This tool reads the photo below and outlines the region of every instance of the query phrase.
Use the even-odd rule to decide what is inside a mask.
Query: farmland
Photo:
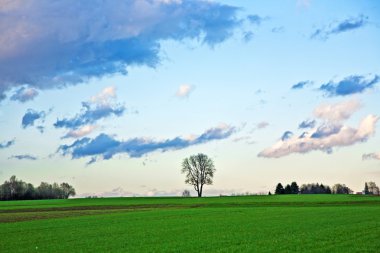
[[[380,252],[380,197],[348,195],[275,195],[269,196],[186,198],[169,197],[165,198],[113,198],[19,201],[0,201],[0,252],[160,252],[292,252]]]

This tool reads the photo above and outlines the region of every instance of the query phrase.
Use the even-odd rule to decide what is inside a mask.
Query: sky
[[[380,138],[378,134],[380,110],[380,1],[328,1],[298,0],[278,1],[108,0],[102,1],[46,0],[0,1],[0,182],[6,181],[12,175],[37,185],[41,182],[67,182],[74,186],[78,196],[177,196],[188,188],[195,195],[192,187],[184,183],[185,178],[181,171],[182,159],[203,152],[213,159],[216,169],[213,185],[204,187],[205,195],[240,193],[266,193],[274,190],[277,183],[321,183],[329,185],[344,183],[355,191],[361,191],[368,180],[380,183]]]

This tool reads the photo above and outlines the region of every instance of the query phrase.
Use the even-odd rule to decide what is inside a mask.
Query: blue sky
[[[380,3],[373,1],[192,1],[169,0],[133,1],[66,1],[0,1],[0,178],[3,182],[12,175],[37,184],[42,181],[66,181],[73,184],[80,196],[94,194],[106,196],[161,195],[176,195],[191,187],[185,185],[180,169],[181,161],[190,155],[202,152],[213,158],[217,169],[213,186],[206,187],[205,192],[208,196],[235,192],[268,192],[279,182],[288,183],[295,180],[299,183],[321,182],[325,184],[344,183],[356,191],[361,191],[365,181],[380,182],[380,140],[378,136],[380,68]]]

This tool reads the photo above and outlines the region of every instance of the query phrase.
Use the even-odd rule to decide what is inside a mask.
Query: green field
[[[182,252],[380,252],[380,197],[345,195],[283,195],[279,196],[264,196],[189,198],[113,198],[25,201],[16,201],[0,202],[0,252]]]

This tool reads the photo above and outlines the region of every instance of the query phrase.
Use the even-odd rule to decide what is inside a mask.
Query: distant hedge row
[[[284,187],[281,183],[278,183],[276,187],[275,194],[351,194],[353,191],[348,187],[344,184],[336,184],[331,188],[322,184],[316,183],[315,185],[314,183],[310,184],[303,184],[300,188],[296,182],[292,182],[289,186],[289,184]]]
[[[59,184],[55,183],[51,184],[45,182],[41,182],[41,183],[38,187],[34,187],[31,183],[27,183],[17,179],[16,176],[12,176],[9,180],[4,182],[0,187],[0,200],[23,200],[46,199],[66,199],[71,196],[75,196],[75,190],[72,186],[67,183],[63,183]]]
[[[303,184],[300,188],[296,182],[293,182],[289,185],[288,183],[285,187],[280,183],[278,183],[275,190],[275,194],[350,194],[354,192],[344,184],[336,184],[331,187],[326,185],[320,184],[319,183]],[[356,194],[373,195],[380,195],[380,190],[378,186],[377,186],[375,182],[366,182],[363,192],[359,192]]]

